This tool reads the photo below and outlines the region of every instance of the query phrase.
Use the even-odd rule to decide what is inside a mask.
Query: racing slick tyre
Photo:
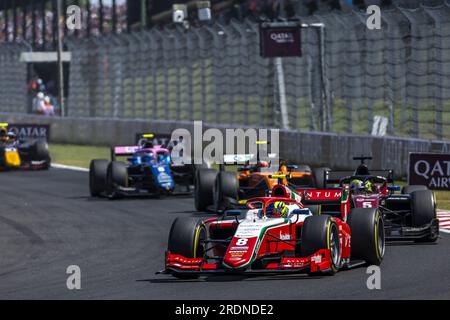
[[[116,191],[118,187],[128,187],[128,171],[125,163],[117,161],[111,161],[108,166],[107,171],[107,191],[109,199],[114,199],[119,197],[119,195]]]
[[[384,223],[381,212],[376,208],[352,208],[348,220],[351,231],[351,257],[354,258],[363,260],[370,265],[380,265],[384,256],[385,250],[385,242]]]
[[[197,211],[206,211],[208,206],[213,205],[213,191],[214,185],[218,171],[213,169],[200,169],[195,172],[194,186],[195,184],[194,197],[195,207]]]
[[[339,237],[339,232],[337,224],[333,221],[329,215],[320,215],[316,216],[311,216],[306,218],[303,225],[301,233],[301,243],[297,249],[302,257],[307,257],[322,249],[329,249],[331,254],[331,269],[325,272],[326,274],[333,275],[337,272],[341,264],[341,249]],[[315,273],[309,273],[312,275]]]
[[[321,167],[319,168],[315,168],[313,169],[313,173],[316,184],[315,188],[322,189],[326,188],[326,185],[324,181],[326,176],[326,171],[331,171],[331,169],[327,167]]]
[[[222,210],[226,210],[228,203],[237,201],[238,199],[239,186],[237,177],[236,173],[224,171],[220,171],[217,175],[215,183],[213,192],[214,196],[214,207],[215,211]]]
[[[428,190],[428,188],[426,186],[422,185],[409,185],[402,188],[402,194],[409,194],[415,191],[424,190]]]
[[[435,219],[437,219],[436,212],[436,208],[434,194],[431,190],[419,190],[411,192],[412,223],[412,227],[422,227],[427,224],[429,224]],[[416,240],[416,242],[435,242],[438,238],[439,234],[438,227],[435,231],[431,231],[429,236]]]
[[[106,182],[107,172],[109,161],[100,159],[95,159],[90,162],[89,173],[89,181],[90,193],[92,197],[97,197],[101,195],[106,189]]]
[[[46,165],[41,168],[43,169],[48,169],[50,166],[51,159],[50,158],[47,141],[41,140],[36,140],[31,146],[30,159],[33,161],[45,161]]]
[[[207,230],[201,219],[193,217],[178,217],[172,224],[168,241],[168,252],[181,255],[187,258],[196,258],[203,257],[205,250],[205,245],[201,242],[207,239]],[[173,273],[173,276],[184,279],[192,278],[196,278],[199,276],[193,275],[187,275],[179,273]]]

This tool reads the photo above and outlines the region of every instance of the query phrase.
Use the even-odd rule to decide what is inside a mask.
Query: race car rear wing
[[[256,161],[256,162],[260,161],[260,156],[259,151],[262,150],[258,148],[264,148],[267,152],[267,147],[265,147],[271,143],[265,140],[259,140],[255,142],[255,144],[263,147],[258,147],[255,154],[224,154],[223,158],[223,162],[220,166],[221,171],[227,165],[244,165],[250,161]],[[276,159],[278,155],[275,153],[267,153],[268,160],[272,159]]]
[[[134,154],[137,150],[141,148],[142,147],[138,146],[134,145],[136,146],[115,146],[111,148],[111,160],[113,161],[115,160],[117,156],[129,156]]]
[[[297,190],[302,196],[302,202],[306,205],[313,204],[315,205],[320,204],[324,204],[341,203],[342,191],[341,189],[306,189],[304,190]]]
[[[342,178],[354,176],[355,172],[354,171],[342,170],[333,170],[329,171],[326,171],[326,173],[324,179],[324,185],[333,184],[338,184]],[[370,176],[373,176],[386,179],[388,183],[393,183],[394,181],[394,175],[393,170],[370,170]]]

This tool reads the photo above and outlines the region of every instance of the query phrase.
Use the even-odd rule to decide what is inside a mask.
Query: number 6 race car
[[[192,217],[178,218],[173,222],[170,232],[165,259],[165,269],[157,273],[167,273],[179,278],[195,278],[201,275],[222,274],[298,273],[315,274],[319,273],[334,274],[340,269],[353,267],[366,263],[379,266],[384,256],[385,246],[383,217],[377,208],[354,208],[347,214],[324,213],[320,215],[315,215],[301,203],[301,196],[286,186],[279,184],[274,187],[270,197],[259,197],[247,200],[246,210],[228,210],[220,217],[200,219]],[[309,198],[311,204],[315,199]]]
[[[392,170],[377,170],[370,172],[364,162],[372,158],[363,156],[361,157],[355,157],[354,160],[361,160],[361,163],[354,172],[342,171],[330,171],[326,173],[325,185],[338,183],[336,190],[340,190],[348,196],[349,207],[364,208],[377,208],[384,216],[386,237],[387,241],[404,240],[419,242],[436,242],[439,236],[439,222],[436,215],[436,204],[433,192],[425,186],[415,185],[404,186],[401,194],[393,192],[400,190],[400,187],[387,184],[393,182],[393,174]],[[339,204],[340,198],[335,199],[328,199]]]

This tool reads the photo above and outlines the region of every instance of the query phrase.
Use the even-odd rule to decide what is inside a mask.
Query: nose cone
[[[230,268],[235,269],[246,267],[252,262],[252,260],[257,242],[257,237],[247,238],[241,238],[235,237],[230,244],[225,254],[223,262],[225,266]]]

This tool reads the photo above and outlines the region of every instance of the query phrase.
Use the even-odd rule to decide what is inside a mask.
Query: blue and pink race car
[[[130,146],[116,146],[111,149],[111,161],[103,159],[96,159],[91,161],[89,173],[90,192],[92,197],[99,197],[104,196],[111,199],[129,196],[156,195],[158,196],[179,193],[188,193],[192,191],[193,182],[195,170],[195,166],[188,164],[180,166],[175,166],[172,161],[171,157],[171,153],[169,149],[161,145],[154,144],[154,134],[143,134],[136,145]],[[125,157],[126,162],[117,160],[117,157]]]

